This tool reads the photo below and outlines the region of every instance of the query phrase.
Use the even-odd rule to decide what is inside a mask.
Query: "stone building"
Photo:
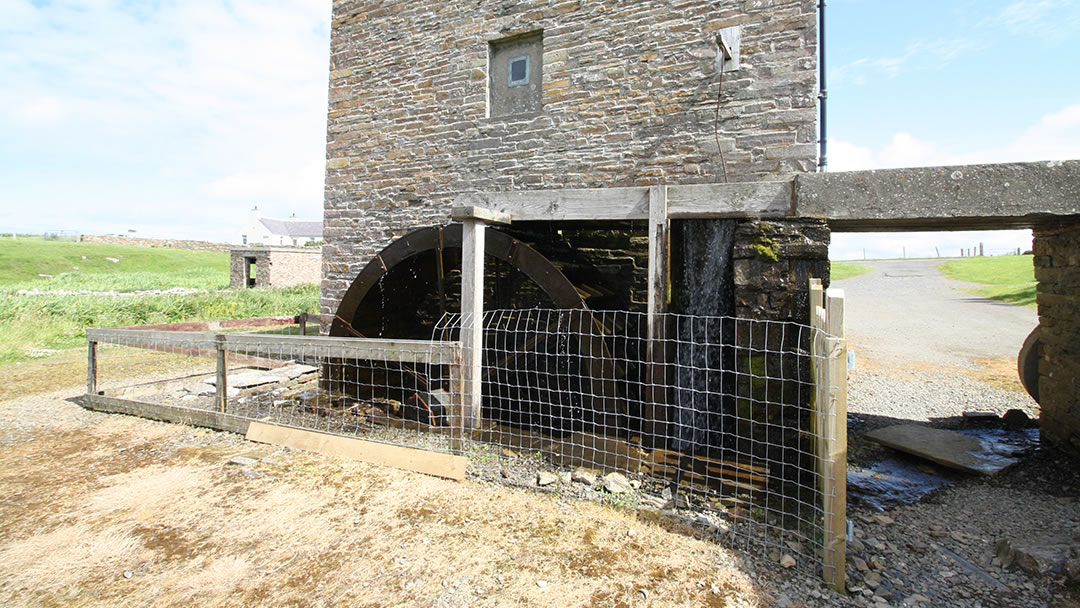
[[[316,247],[289,248],[285,247],[261,247],[255,248],[232,249],[230,253],[230,288],[234,289],[260,287],[287,287],[304,284],[317,284],[320,280],[321,249]]]
[[[470,192],[764,181],[776,181],[815,169],[817,157],[817,14],[814,0],[734,0],[675,2],[668,0],[563,0],[482,1],[473,3],[338,0],[334,3],[328,120],[322,313],[334,313],[357,273],[385,246],[416,227],[447,223],[454,198]],[[815,275],[825,274],[827,233],[820,223],[787,221],[782,229],[763,236],[751,224],[738,229],[744,268],[735,278],[760,279],[751,242],[767,242],[774,283],[784,282],[795,268],[805,277],[812,259]],[[763,295],[759,283],[741,296],[740,312],[787,318],[795,311],[767,312],[778,299]],[[722,34],[731,57],[718,62],[718,34]],[[644,225],[621,226],[642,244]],[[547,242],[545,255],[558,248]]]

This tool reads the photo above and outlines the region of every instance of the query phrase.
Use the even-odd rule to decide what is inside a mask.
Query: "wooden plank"
[[[649,187],[620,187],[614,188],[542,190],[506,192],[487,192],[468,194],[454,200],[457,206],[478,206],[495,212],[509,215],[513,221],[607,220],[646,220],[649,216]]]
[[[817,318],[816,314],[818,308],[822,308],[824,300],[824,294],[821,280],[817,278],[809,278],[809,297],[810,319],[810,325],[817,329],[824,330],[824,325],[817,325]]]
[[[464,450],[465,427],[464,408],[465,379],[464,370],[464,356],[463,349],[460,344],[455,350],[454,362],[449,368],[451,401],[450,408],[450,433],[451,449],[454,453],[461,454]]]
[[[844,301],[844,291],[839,288],[831,288],[825,291],[827,307],[827,319],[826,332],[839,338],[845,338]]]
[[[460,206],[454,206],[451,210],[451,218],[455,221],[478,220],[487,223],[510,224],[512,219],[509,213],[494,211],[483,207],[472,205],[462,205]]]
[[[652,186],[649,192],[649,236],[648,263],[649,289],[647,297],[648,329],[650,340],[658,339],[658,325],[661,321],[660,316],[667,309],[669,248],[669,224],[667,212],[667,188],[663,186]]]
[[[82,406],[90,410],[130,415],[161,421],[202,427],[243,434],[247,432],[250,420],[233,415],[214,411],[115,398],[101,395],[92,394],[84,397],[81,402]]]
[[[670,240],[670,224],[667,213],[667,187],[662,185],[649,188],[649,214],[648,233],[649,239],[647,313],[647,327],[648,339],[646,355],[648,364],[643,427],[650,447],[661,445],[667,434],[666,422],[668,421],[666,379],[665,319],[664,314],[667,310]]]
[[[640,220],[650,219],[650,192],[654,187],[619,187],[614,188],[538,190],[505,192],[483,192],[466,194],[455,200],[454,220],[477,219],[489,221]],[[757,182],[725,184],[699,184],[666,186],[670,217],[678,219],[701,218],[789,216],[793,205],[793,181]],[[472,209],[477,209],[475,217],[469,217]]]
[[[792,200],[793,184],[791,180],[779,182],[755,182],[669,186],[668,191],[668,214],[671,219],[752,217],[771,216],[789,216],[793,204]]]
[[[256,422],[251,422],[246,434],[247,440],[299,449],[337,457],[342,457],[460,481],[464,480],[467,461],[465,457],[374,442],[353,438]]]
[[[210,351],[215,349],[215,334],[207,332],[183,332],[156,330],[147,330],[92,328],[88,328],[86,332],[88,340],[98,342],[145,348],[150,348],[156,345],[169,346],[179,346],[189,349],[204,349]]]
[[[299,351],[305,348],[326,350],[334,356],[350,358],[412,363],[445,363],[453,359],[455,343],[442,341],[366,339],[322,336],[289,336],[265,334],[218,334],[207,332],[184,332],[149,330],[89,328],[86,337],[91,341],[147,348],[158,346],[182,347],[186,349],[204,349],[213,352],[217,347],[216,335],[223,335],[227,350],[284,350]]]
[[[824,545],[825,553],[825,579],[834,590],[843,591],[845,586],[846,536],[847,521],[846,512],[847,436],[846,404],[847,396],[847,346],[844,337],[844,291],[835,287],[825,291],[826,330],[829,335],[826,339],[826,370],[823,379],[829,386],[829,394],[825,411],[827,472],[825,479],[824,499],[825,523]]]
[[[463,223],[461,309],[463,324],[461,331],[461,339],[464,359],[465,385],[463,409],[463,420],[464,428],[473,429],[478,428],[481,420],[482,389],[483,305],[485,226],[481,221],[469,220]]]

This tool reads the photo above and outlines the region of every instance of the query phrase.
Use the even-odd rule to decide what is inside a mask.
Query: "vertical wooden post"
[[[464,411],[464,427],[468,429],[478,428],[481,420],[482,388],[481,372],[483,341],[483,296],[486,226],[483,221],[476,219],[463,219],[461,308],[462,318],[461,339],[463,347],[465,386],[463,405]]]
[[[306,328],[308,317],[308,313],[304,312],[298,315],[299,335],[306,336]]]
[[[97,395],[97,341],[88,341],[88,348],[87,381],[87,395]]]
[[[666,331],[664,315],[667,311],[668,297],[669,251],[670,246],[667,201],[667,187],[663,185],[650,186],[649,194],[647,327],[648,337],[646,359],[649,363],[643,425],[650,445],[658,445],[667,435],[666,424],[668,420],[666,386]]]
[[[828,334],[824,354],[825,370],[820,379],[829,388],[821,409],[824,426],[824,463],[826,470],[823,476],[825,579],[832,588],[843,592],[845,585],[846,536],[847,525],[846,510],[847,428],[846,416],[847,378],[847,349],[844,324],[844,293],[841,289],[831,288],[826,291],[824,305],[825,330]]]
[[[215,338],[217,354],[216,367],[216,400],[219,411],[223,413],[226,412],[227,400],[227,363],[225,345],[225,336],[221,334],[216,334]]]
[[[465,395],[464,354],[462,346],[458,344],[454,349],[453,361],[450,367],[450,390],[451,396],[450,427],[450,442],[451,452],[455,454],[462,454],[464,450],[465,425],[464,404]]]

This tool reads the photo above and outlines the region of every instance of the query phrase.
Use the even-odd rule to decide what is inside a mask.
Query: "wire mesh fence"
[[[472,473],[507,478],[507,468],[571,471],[582,469],[623,475],[634,490],[620,500],[691,513],[698,525],[729,545],[778,559],[789,554],[798,566],[811,571],[821,566],[825,547],[824,477],[831,475],[827,451],[820,449],[837,427],[833,414],[814,409],[817,385],[828,380],[813,371],[837,353],[814,352],[814,339],[822,330],[796,323],[669,314],[658,316],[653,340],[649,340],[649,317],[642,312],[532,309],[486,311],[483,316],[482,421],[471,436],[478,441],[498,446],[498,467],[469,459]],[[453,341],[474,319],[450,314],[439,323],[433,338]],[[594,486],[604,496],[605,479]]]
[[[467,456],[470,475],[636,507],[670,511],[726,545],[806,569],[821,572],[836,536],[837,474],[836,444],[846,422],[830,402],[841,352],[821,328],[784,322],[666,314],[650,318],[643,313],[572,310],[488,310],[480,320],[449,313],[436,325],[432,341],[380,340],[259,334],[89,329],[91,367],[87,393],[106,409],[243,431],[247,422],[257,421]],[[129,376],[130,348],[152,351],[168,361],[166,377],[121,386],[114,376]],[[465,394],[470,372],[460,342],[463,327],[482,326],[480,400]]]
[[[125,330],[88,330],[93,369],[87,392],[98,400],[128,401],[141,415],[154,414],[197,423],[218,417],[229,431],[244,427],[243,421],[256,421],[438,451],[449,452],[460,438],[461,424],[453,424],[454,377],[459,346],[422,341],[351,340],[335,338],[260,334]],[[130,361],[130,348],[171,355],[167,370],[143,369],[147,381],[119,386],[114,375],[126,375],[123,361]],[[120,345],[98,349],[99,344]]]

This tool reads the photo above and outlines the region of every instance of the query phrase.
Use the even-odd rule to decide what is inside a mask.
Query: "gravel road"
[[[844,289],[846,300],[845,320],[849,342],[868,357],[883,363],[918,363],[962,365],[981,358],[1015,357],[1028,334],[1039,323],[1035,310],[994,301],[969,294],[965,289],[974,285],[949,280],[942,275],[937,266],[945,260],[893,260],[858,263],[871,267],[875,271],[854,278],[835,282],[835,286]]]
[[[915,472],[899,474],[901,486],[925,473],[945,485],[911,504],[893,504],[881,512],[849,493],[848,519],[854,524],[855,540],[848,545],[850,598],[867,605],[936,606],[1047,606],[1077,608],[1077,593],[1060,570],[1034,574],[1003,562],[994,551],[999,542],[1019,540],[1068,554],[1080,529],[1080,476],[1067,458],[1045,447],[1023,456],[1018,464],[994,477],[976,477],[948,471],[926,461],[902,456],[865,439],[868,429],[913,422],[941,428],[968,429],[972,425],[961,417],[964,410],[1000,413],[1017,408],[1037,419],[1039,406],[1016,386],[1015,357],[1024,339],[1038,321],[1034,310],[995,302],[967,294],[968,284],[947,280],[936,268],[943,260],[895,260],[863,263],[875,271],[833,284],[846,292],[846,333],[857,354],[857,367],[849,373],[849,492],[857,478],[882,480],[896,470]]]

